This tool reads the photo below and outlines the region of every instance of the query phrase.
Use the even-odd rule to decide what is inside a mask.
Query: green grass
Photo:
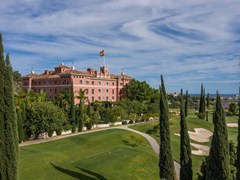
[[[144,179],[152,179],[150,180],[158,179],[158,156],[153,151],[148,142],[144,138],[142,143],[136,147],[133,147],[123,142],[125,141],[129,141],[131,145],[131,136],[133,135],[138,138],[142,138],[142,137],[134,133],[122,130],[109,130],[71,137],[59,140],[41,144],[22,147],[20,149],[20,167],[19,172],[20,180],[35,179],[33,180],[40,179],[78,179],[91,180],[98,179],[102,180],[107,179],[112,179],[116,180],[125,179],[132,179],[137,180]]]
[[[179,123],[180,118],[179,116],[175,116],[170,118],[170,130],[171,140],[172,154],[175,161],[179,162],[180,150],[180,137],[173,134],[175,133],[179,133],[180,131],[180,121]],[[193,131],[194,131],[194,128],[204,128],[213,131],[212,117],[212,113],[209,113],[209,121],[207,122],[204,120],[199,120],[195,114],[194,110],[189,110],[189,114],[187,118],[186,117],[188,128],[188,130]],[[155,134],[156,133],[151,133],[154,126],[158,124],[158,122],[148,122],[150,123],[136,125],[134,126],[130,126],[130,128],[144,132],[149,134],[159,142],[160,140],[159,133]],[[196,174],[199,170],[199,168],[203,159],[203,156],[192,155],[193,167],[193,173],[196,178]],[[237,128],[228,128],[228,136],[229,140],[232,140],[236,145],[237,139]],[[226,117],[226,121],[229,122],[236,122],[237,118],[238,117]],[[191,141],[191,142],[200,144],[205,145],[210,145],[210,142],[204,143],[199,143],[192,140]],[[194,149],[193,146],[192,149]]]

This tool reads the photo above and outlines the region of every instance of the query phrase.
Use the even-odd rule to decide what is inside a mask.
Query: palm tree
[[[64,90],[60,92],[59,95],[59,104],[60,108],[64,108],[66,112],[67,108],[67,107],[70,103],[71,98],[71,94],[69,90]]]
[[[80,89],[78,92],[79,96],[76,96],[80,101],[79,105],[80,104],[85,102],[85,99],[87,99],[87,96],[85,94],[86,90],[84,90]]]

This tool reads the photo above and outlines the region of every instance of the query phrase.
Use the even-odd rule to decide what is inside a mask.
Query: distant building
[[[74,93],[75,97],[75,104],[79,104],[79,100],[76,98],[80,89],[85,90],[85,94],[87,97],[88,101],[93,102],[97,100],[100,101],[118,101],[120,98],[120,93],[123,87],[128,83],[129,83],[132,78],[122,73],[119,75],[110,74],[107,66],[100,67],[100,71],[94,70],[88,67],[87,71],[77,70],[73,67],[65,66],[62,62],[62,64],[54,68],[54,70],[47,70],[42,74],[36,74],[33,70],[29,75],[23,76],[22,80],[23,88],[31,90],[37,92],[44,91],[47,95],[49,99],[57,98],[60,92],[66,90],[71,90],[71,85],[73,84]]]

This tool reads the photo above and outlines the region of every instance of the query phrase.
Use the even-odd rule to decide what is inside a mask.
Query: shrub
[[[205,119],[205,112],[199,112],[198,115],[199,119]]]
[[[49,130],[48,133],[48,137],[52,137],[52,136],[54,132],[53,130]]]
[[[60,128],[56,130],[57,137],[58,135],[59,137],[62,133],[62,128]]]
[[[131,120],[130,119],[129,124],[133,124],[133,120]]]
[[[125,120],[121,122],[123,123],[121,124],[126,125],[127,123],[127,121]]]

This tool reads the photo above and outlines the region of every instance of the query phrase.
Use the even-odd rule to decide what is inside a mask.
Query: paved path
[[[117,126],[119,127],[115,127],[113,128],[127,130],[127,131],[131,131],[138,134],[142,136],[147,140],[148,140],[148,141],[152,147],[154,152],[157,154],[159,154],[159,145],[155,139],[149,135],[139,131],[129,128],[127,127],[129,126]],[[177,177],[177,179],[179,179],[180,169],[180,164],[178,164],[178,163],[174,161],[174,165]]]
[[[51,137],[46,139],[30,141],[25,142],[19,145],[22,146],[26,146],[34,144],[39,144],[47,142],[61,139],[69,137],[78,135],[91,133],[101,131],[113,129],[121,129],[133,132],[138,134],[144,137],[149,142],[152,147],[153,151],[157,154],[159,154],[159,145],[156,140],[149,135],[144,133],[130,128],[126,125],[122,125],[124,126],[118,126],[106,128],[101,129],[97,129],[89,131],[73,133],[74,134],[69,134],[58,136]],[[180,165],[176,162],[174,160],[174,164],[177,177],[179,180],[180,169]]]

